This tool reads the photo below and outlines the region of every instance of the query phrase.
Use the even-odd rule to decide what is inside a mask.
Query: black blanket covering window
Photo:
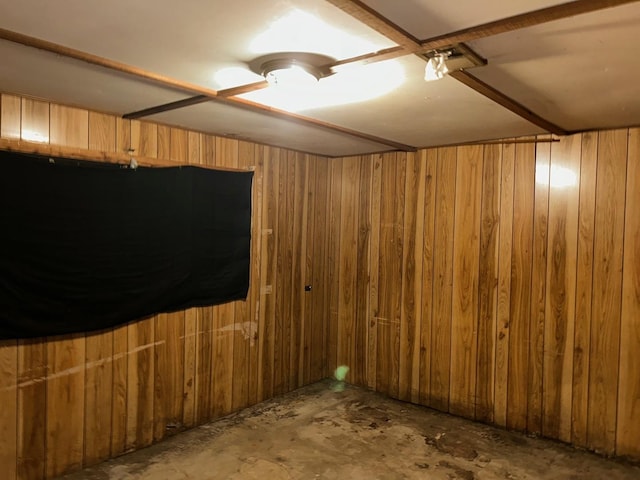
[[[156,313],[181,310],[189,307],[211,305],[246,298],[249,281],[249,268],[252,172],[219,171],[187,166],[182,167],[129,169],[118,165],[0,152],[0,338],[24,338],[92,331],[109,327]]]

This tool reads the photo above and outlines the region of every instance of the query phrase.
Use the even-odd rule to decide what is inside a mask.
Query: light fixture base
[[[295,83],[308,80],[317,81],[334,73],[329,66],[334,63],[335,59],[325,55],[307,52],[280,52],[259,57],[250,62],[249,66],[252,71],[264,77],[269,83],[273,85],[285,83]]]

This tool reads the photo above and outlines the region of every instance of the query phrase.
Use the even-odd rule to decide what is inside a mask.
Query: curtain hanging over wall
[[[252,172],[219,171],[187,166],[182,167],[129,169],[118,165],[0,152],[0,338],[24,338],[92,331],[109,327],[156,313],[214,304],[246,298],[249,282],[249,269]]]

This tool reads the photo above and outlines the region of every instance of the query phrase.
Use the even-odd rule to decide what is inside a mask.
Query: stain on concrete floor
[[[535,438],[468,421],[421,407],[396,401],[357,387],[336,388],[336,382],[323,381],[270,401],[264,402],[217,421],[177,435],[153,446],[60,478],[66,480],[219,480],[351,479],[406,480],[419,479],[448,480],[537,480],[541,479],[566,480],[640,480],[640,466],[616,460],[609,460],[556,442]]]

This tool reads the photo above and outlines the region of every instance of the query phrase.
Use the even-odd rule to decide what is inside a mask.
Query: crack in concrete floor
[[[407,480],[419,479],[448,480],[579,480],[640,480],[640,466],[617,460],[611,460],[552,441],[530,437],[462,419],[421,407],[393,400],[363,389],[347,385],[340,391],[333,382],[326,380],[260,404],[219,420],[176,435],[156,445],[59,478],[66,480],[228,480],[350,479]]]

